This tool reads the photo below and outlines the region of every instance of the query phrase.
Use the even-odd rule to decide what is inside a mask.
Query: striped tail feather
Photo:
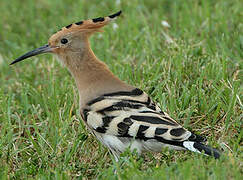
[[[216,159],[220,158],[220,152],[218,150],[211,147],[203,144],[199,142],[188,141],[184,141],[183,143],[183,147],[191,151],[199,153],[203,153],[203,152],[207,155],[212,156]]]

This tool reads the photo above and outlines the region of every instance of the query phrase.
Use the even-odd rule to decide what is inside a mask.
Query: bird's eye
[[[68,40],[66,38],[62,38],[64,39],[61,39],[61,43],[64,44],[68,43]]]

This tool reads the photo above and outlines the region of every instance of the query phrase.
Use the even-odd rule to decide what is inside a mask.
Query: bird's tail
[[[199,153],[203,153],[203,152],[207,155],[212,156],[217,159],[220,157],[220,152],[218,150],[211,147],[203,144],[199,142],[188,141],[184,141],[183,144],[184,148],[185,148],[191,151]]]

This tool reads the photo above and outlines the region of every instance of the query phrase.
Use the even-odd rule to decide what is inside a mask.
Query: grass
[[[149,1],[136,0],[132,1],[102,1],[42,0],[38,1],[26,0],[21,1],[11,0],[2,0],[0,4],[1,19],[0,24],[0,173],[0,179],[64,179],[77,178],[91,179],[95,178],[102,179],[242,179],[242,163],[243,157],[242,153],[243,85],[242,61],[243,57],[242,13],[241,8],[243,3],[239,0],[195,0],[181,1],[177,0]],[[27,60],[14,66],[8,65],[12,60],[26,52],[45,44],[49,36],[63,26],[84,19],[108,15],[122,9],[124,14],[116,22],[118,29],[112,24],[105,28],[105,33],[94,35],[91,39],[93,50],[100,59],[105,61],[113,72],[121,79],[146,91],[160,104],[161,108],[189,129],[208,137],[209,144],[223,151],[222,159],[218,160],[189,152],[164,150],[157,154],[148,153],[139,158],[133,153],[125,152],[117,164],[111,157],[108,151],[86,130],[78,112],[78,93],[71,75],[50,55],[42,55]],[[167,21],[171,27],[167,28],[161,25],[162,20]],[[116,168],[117,174],[113,173]]]

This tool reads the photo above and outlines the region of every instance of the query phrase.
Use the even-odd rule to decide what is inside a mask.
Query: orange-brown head
[[[101,31],[101,28],[107,24],[121,14],[121,11],[120,11],[116,13],[106,17],[101,17],[93,19],[81,21],[74,23],[62,28],[61,30],[51,36],[48,41],[48,44],[41,47],[33,50],[21,56],[12,62],[11,65],[16,63],[33,56],[44,53],[50,52],[58,55],[59,56],[63,56],[67,53],[77,53],[87,50],[85,49],[88,43],[88,38],[92,33]]]

